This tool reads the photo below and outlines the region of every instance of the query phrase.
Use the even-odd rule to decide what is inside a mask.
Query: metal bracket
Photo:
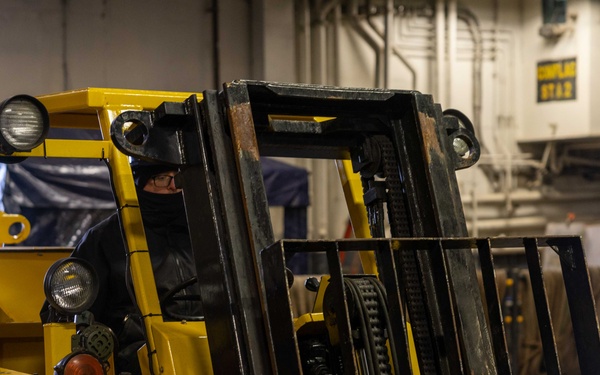
[[[30,224],[27,218],[18,214],[9,214],[2,212],[0,216],[0,228],[3,228],[0,232],[0,243],[5,244],[16,244],[26,240],[30,232]]]

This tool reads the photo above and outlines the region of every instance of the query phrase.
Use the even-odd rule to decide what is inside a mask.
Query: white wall
[[[340,17],[319,30],[316,23],[299,38],[301,16],[294,12],[312,1],[262,0],[218,0],[219,45],[213,45],[212,1],[110,0],[5,0],[0,3],[0,99],[16,93],[41,94],[90,86],[190,91],[218,88],[221,83],[235,79],[261,79],[286,82],[310,82],[365,87],[383,86],[375,77],[375,51],[346,19]],[[513,164],[526,162],[516,146],[516,140],[548,137],[556,123],[556,135],[579,134],[599,130],[600,107],[593,102],[600,78],[592,65],[600,51],[594,44],[600,16],[600,4],[590,0],[570,0],[568,9],[578,14],[575,31],[552,44],[537,34],[542,22],[540,1],[522,0],[490,1],[472,0],[410,1],[421,6],[395,17],[394,42],[403,59],[391,56],[388,87],[398,89],[415,89],[433,96],[445,108],[458,108],[477,123],[479,138],[486,150],[478,166],[490,165],[501,177],[501,181],[490,181],[478,167],[458,172],[462,195],[472,202],[492,192],[510,193],[517,185]],[[312,204],[320,209],[310,216],[313,237],[338,237],[344,232],[346,215],[333,162],[323,165],[302,159],[296,163],[312,170]],[[567,57],[573,55],[579,57],[578,102],[536,103],[536,62],[542,59]],[[483,55],[481,67],[481,107],[477,106],[473,73],[475,40],[465,20],[444,14],[442,28],[436,23],[435,4],[447,5],[456,4],[460,13],[464,8],[476,17],[481,33]],[[487,215],[511,217],[526,210],[514,210],[509,201],[502,209],[495,208]],[[440,49],[436,42],[439,34],[456,36],[455,44],[445,43]],[[218,48],[219,76],[215,78],[214,53]],[[374,17],[374,25],[383,26],[383,18]],[[321,30],[325,37],[322,49],[318,43]],[[371,29],[371,37],[381,42]]]
[[[568,13],[577,18],[572,24],[572,30],[565,32],[560,38],[552,39],[545,38],[539,35],[538,30],[542,25],[541,8],[539,2],[524,2],[523,23],[523,98],[520,109],[523,114],[523,123],[519,130],[519,138],[523,140],[544,139],[570,137],[585,137],[591,134],[594,122],[591,117],[593,102],[593,95],[597,90],[591,86],[591,77],[596,69],[592,62],[592,53],[598,47],[591,42],[596,38],[592,28],[592,17],[599,17],[591,12],[591,0],[570,0],[568,4]],[[549,60],[559,60],[573,57],[577,58],[577,100],[537,103],[537,62]]]
[[[198,91],[214,88],[211,1],[172,0],[97,1],[91,0],[32,0],[28,1],[3,1],[0,5],[0,20],[2,27],[0,42],[0,83],[0,96],[5,97],[18,93],[40,94],[85,87],[108,87],[186,91]],[[250,77],[249,8],[247,1],[226,0],[219,2],[221,81]]]
[[[0,38],[0,98],[19,93],[26,93],[35,95],[85,87],[105,87],[189,91],[220,88],[222,83],[236,79],[262,79],[286,82],[296,82],[293,2],[277,0],[246,1],[242,0],[221,0],[217,2],[219,16],[218,46],[213,45],[213,25],[212,0],[193,1],[189,0],[131,0],[127,1],[107,0],[38,0],[0,2],[0,20],[2,27]],[[218,49],[219,77],[215,77],[214,60],[215,47]]]

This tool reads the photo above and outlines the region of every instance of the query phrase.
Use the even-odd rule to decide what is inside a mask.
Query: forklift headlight
[[[61,313],[72,314],[78,314],[90,308],[94,302],[97,296],[99,287],[97,274],[90,263],[82,259],[72,257],[59,260],[52,265],[48,270],[45,276],[44,283],[44,290],[46,298],[51,306]]]
[[[9,155],[16,151],[29,151],[41,144],[45,140],[49,127],[49,118],[47,110],[41,102],[32,96],[24,95],[17,95],[0,103],[0,153]]]

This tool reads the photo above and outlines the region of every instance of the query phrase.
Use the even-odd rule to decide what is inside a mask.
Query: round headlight
[[[41,102],[32,96],[24,95],[18,95],[4,101],[0,105],[0,152],[6,154],[10,154],[16,151],[29,151],[41,144],[45,140],[49,127],[49,118],[47,110]]]
[[[78,314],[90,308],[96,299],[98,292],[98,278],[95,270],[90,263],[82,259],[70,257],[55,262],[47,271],[44,281],[44,290],[46,298],[51,306],[60,312],[70,314]]]

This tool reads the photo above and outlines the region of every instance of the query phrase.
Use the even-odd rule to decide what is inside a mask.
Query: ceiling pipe
[[[416,90],[417,88],[417,76],[415,68],[413,66],[395,44],[394,37],[395,33],[393,7],[393,0],[387,0],[385,17],[384,30],[383,30],[374,23],[370,14],[367,15],[367,23],[371,28],[384,42],[385,67],[384,68],[385,75],[384,80],[387,84],[388,89],[391,84],[387,78],[390,74],[391,66],[391,54],[397,57],[409,71],[411,76],[411,89]],[[367,0],[367,8],[370,9],[371,0]]]
[[[332,0],[323,4],[322,3],[316,7],[317,46],[317,71],[315,75],[315,83],[326,84],[330,83],[328,64],[327,32],[327,17],[339,4],[340,0]]]
[[[342,11],[341,6],[339,3],[334,10],[333,37],[333,52],[332,61],[330,65],[331,69],[332,69],[333,83],[335,86],[339,86],[341,81],[341,72],[339,68],[340,54],[339,36],[342,25]]]
[[[448,107],[453,107],[452,93],[453,91],[453,78],[455,73],[455,69],[457,57],[457,22],[458,18],[457,13],[457,5],[456,0],[449,0],[447,3],[446,19],[447,25],[447,52],[446,91],[447,89],[446,96],[447,100],[446,105]]]
[[[332,0],[322,6],[318,13],[318,20],[324,22],[330,12],[333,11],[340,1],[341,0]]]
[[[323,23],[328,18],[330,14],[333,14],[333,22],[328,24],[332,26],[332,32],[325,34],[326,39],[329,35],[332,40],[330,41],[331,47],[327,49],[329,53],[325,67],[328,70],[326,74],[327,78],[326,84],[339,85],[340,79],[340,72],[338,68],[339,56],[339,35],[341,12],[340,3],[341,5],[341,0],[332,0],[323,7],[322,15]]]
[[[383,82],[386,89],[391,87],[391,65],[392,53],[394,42],[394,19],[393,4],[394,0],[387,0],[385,5],[384,18],[384,57],[385,55],[384,63]]]
[[[373,36],[367,27],[361,21],[358,9],[358,0],[351,0],[349,8],[349,16],[350,23],[353,28],[369,45],[375,52],[376,56],[375,69],[375,83],[374,87],[383,87],[383,64],[384,56],[383,58],[384,47],[383,42],[373,37]]]
[[[468,223],[467,228],[470,233],[482,231],[496,231],[517,230],[521,230],[529,228],[545,228],[548,223],[548,218],[541,216],[532,216],[528,217],[517,217],[501,219],[479,219],[475,225]]]
[[[69,0],[61,0],[61,36],[62,46],[61,54],[62,62],[63,84],[63,90],[68,90],[70,87],[70,82],[68,60],[68,6]]]
[[[547,202],[558,203],[583,201],[596,200],[600,200],[600,193],[591,192],[585,193],[578,192],[578,193],[561,194],[557,193],[543,193],[537,190],[532,191],[519,191],[511,193],[511,199],[516,204],[536,204],[540,202],[549,203]],[[481,195],[477,195],[476,199],[479,205],[501,205],[505,204],[505,195],[502,193],[489,193]],[[472,195],[466,194],[462,199],[462,203],[466,205],[471,203],[474,199]]]
[[[296,37],[296,55],[298,58],[298,63],[296,66],[297,82],[308,83],[312,82],[311,69],[311,48],[310,8],[307,0],[295,0],[294,4],[295,8],[295,24],[297,32],[295,33]]]
[[[445,53],[446,31],[445,8],[445,0],[437,0],[435,10],[435,25],[436,47],[436,63],[437,79],[436,96],[437,100],[444,108],[447,102],[446,93],[446,84]]]
[[[482,91],[481,87],[482,83],[483,46],[482,32],[477,18],[473,12],[466,8],[460,7],[457,11],[457,18],[465,22],[467,25],[472,36],[474,46],[473,65],[472,75],[473,85],[472,102],[473,100],[473,121],[476,134],[480,134],[481,130],[481,122],[482,118],[481,114],[482,102]]]
[[[321,160],[315,159],[312,163],[312,169],[315,181],[320,181],[320,183],[316,183],[314,188],[315,196],[314,195],[315,204],[313,213],[314,233],[317,239],[321,239],[331,237],[329,229],[329,217],[331,201],[330,197],[332,193],[330,187],[331,183],[330,162],[326,160]],[[340,0],[332,0],[322,4],[317,10],[317,20],[319,40],[319,57],[320,83],[324,84],[328,84],[330,79],[327,54],[327,25],[326,20],[330,13],[335,10],[339,4]]]

